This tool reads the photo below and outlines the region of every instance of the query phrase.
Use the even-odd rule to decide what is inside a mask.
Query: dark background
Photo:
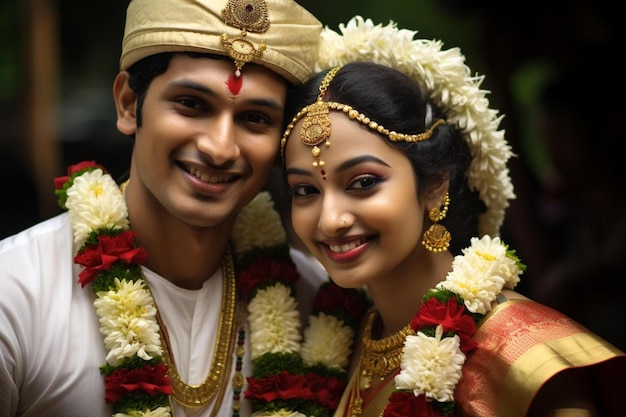
[[[419,31],[418,37],[443,40],[445,48],[460,47],[472,72],[487,75],[482,87],[490,92],[491,105],[505,115],[502,124],[517,156],[510,164],[518,197],[508,211],[502,236],[529,266],[519,290],[570,315],[626,349],[626,329],[620,301],[624,285],[624,255],[626,232],[624,189],[619,180],[621,160],[618,145],[623,138],[623,81],[618,63],[623,60],[621,15],[605,0],[537,0],[483,1],[461,0],[400,0],[372,1],[302,0],[302,4],[333,30],[357,13],[384,25],[393,19],[400,27]],[[117,70],[127,1],[29,0],[0,0],[0,173],[3,183],[0,210],[0,239],[59,212],[54,198],[52,178],[65,173],[65,165],[92,158],[107,166],[114,175],[122,175],[128,166],[132,142],[116,131],[111,89]]]

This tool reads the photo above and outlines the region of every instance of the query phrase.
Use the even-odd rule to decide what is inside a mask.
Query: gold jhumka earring
[[[429,218],[433,223],[426,231],[423,235],[422,244],[428,251],[436,253],[445,251],[450,247],[451,235],[446,227],[438,223],[446,217],[450,201],[449,195],[447,192],[443,199],[440,207],[433,207],[429,212]]]

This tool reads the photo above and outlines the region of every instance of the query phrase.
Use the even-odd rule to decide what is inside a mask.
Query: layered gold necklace
[[[236,292],[235,271],[230,247],[222,260],[222,272],[225,287],[222,293],[222,302],[216,343],[211,368],[205,380],[200,385],[191,385],[184,382],[178,372],[171,348],[168,332],[157,309],[157,319],[164,342],[163,359],[165,365],[167,366],[172,388],[172,398],[180,404],[186,407],[200,407],[205,405],[216,398],[213,410],[219,410],[227,385],[224,381],[232,366],[233,350],[236,343],[238,325],[236,325],[239,311],[238,298]],[[238,369],[232,380],[235,391],[242,389],[244,377]],[[243,351],[236,354],[243,355]]]
[[[397,332],[387,337],[376,340],[372,338],[373,328],[374,322],[377,316],[377,312],[375,308],[371,308],[368,313],[365,321],[362,333],[362,350],[359,362],[359,370],[356,377],[356,380],[352,387],[350,398],[349,415],[352,417],[361,417],[363,409],[363,400],[360,391],[371,388],[374,377],[378,378],[382,381],[400,367],[401,363],[403,348],[407,336],[415,333],[408,325]]]

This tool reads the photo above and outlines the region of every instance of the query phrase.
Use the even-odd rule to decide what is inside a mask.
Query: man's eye
[[[204,107],[200,101],[194,98],[186,97],[182,98],[180,98],[175,101],[183,106],[191,109],[202,110]]]
[[[271,120],[266,116],[262,114],[256,113],[248,113],[243,116],[243,119],[249,122],[257,124],[271,124]]]

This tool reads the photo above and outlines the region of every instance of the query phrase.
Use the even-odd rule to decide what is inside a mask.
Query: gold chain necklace
[[[382,380],[388,375],[400,366],[402,357],[404,342],[407,336],[414,333],[409,324],[398,332],[380,340],[376,340],[372,339],[372,331],[373,325],[377,312],[372,307],[368,314],[363,331],[362,337],[363,349],[361,358],[360,369],[363,378],[361,381],[361,389],[366,389],[371,387],[372,379],[375,374]]]
[[[361,417],[363,410],[363,399],[361,395],[361,390],[370,388],[372,384],[373,375],[379,376],[381,382],[393,372],[400,367],[405,339],[408,335],[415,334],[409,324],[399,331],[385,338],[378,340],[372,339],[372,331],[377,312],[373,306],[367,314],[362,333],[362,351],[358,366],[359,372],[356,376],[351,388],[349,399],[349,408],[348,416],[353,417]]]
[[[218,410],[223,398],[226,386],[224,382],[226,375],[231,368],[232,362],[232,354],[237,332],[235,324],[237,313],[237,304],[235,274],[232,254],[229,247],[222,261],[222,270],[225,286],[222,297],[222,305],[218,330],[218,335],[210,371],[202,384],[198,385],[191,385],[184,382],[177,371],[175,362],[171,353],[171,348],[167,330],[157,309],[157,319],[164,342],[163,357],[163,362],[167,366],[172,388],[172,398],[185,407],[199,407],[205,405],[215,397],[219,390],[214,410]],[[233,378],[233,385],[236,391],[243,386],[242,378],[235,374]]]

